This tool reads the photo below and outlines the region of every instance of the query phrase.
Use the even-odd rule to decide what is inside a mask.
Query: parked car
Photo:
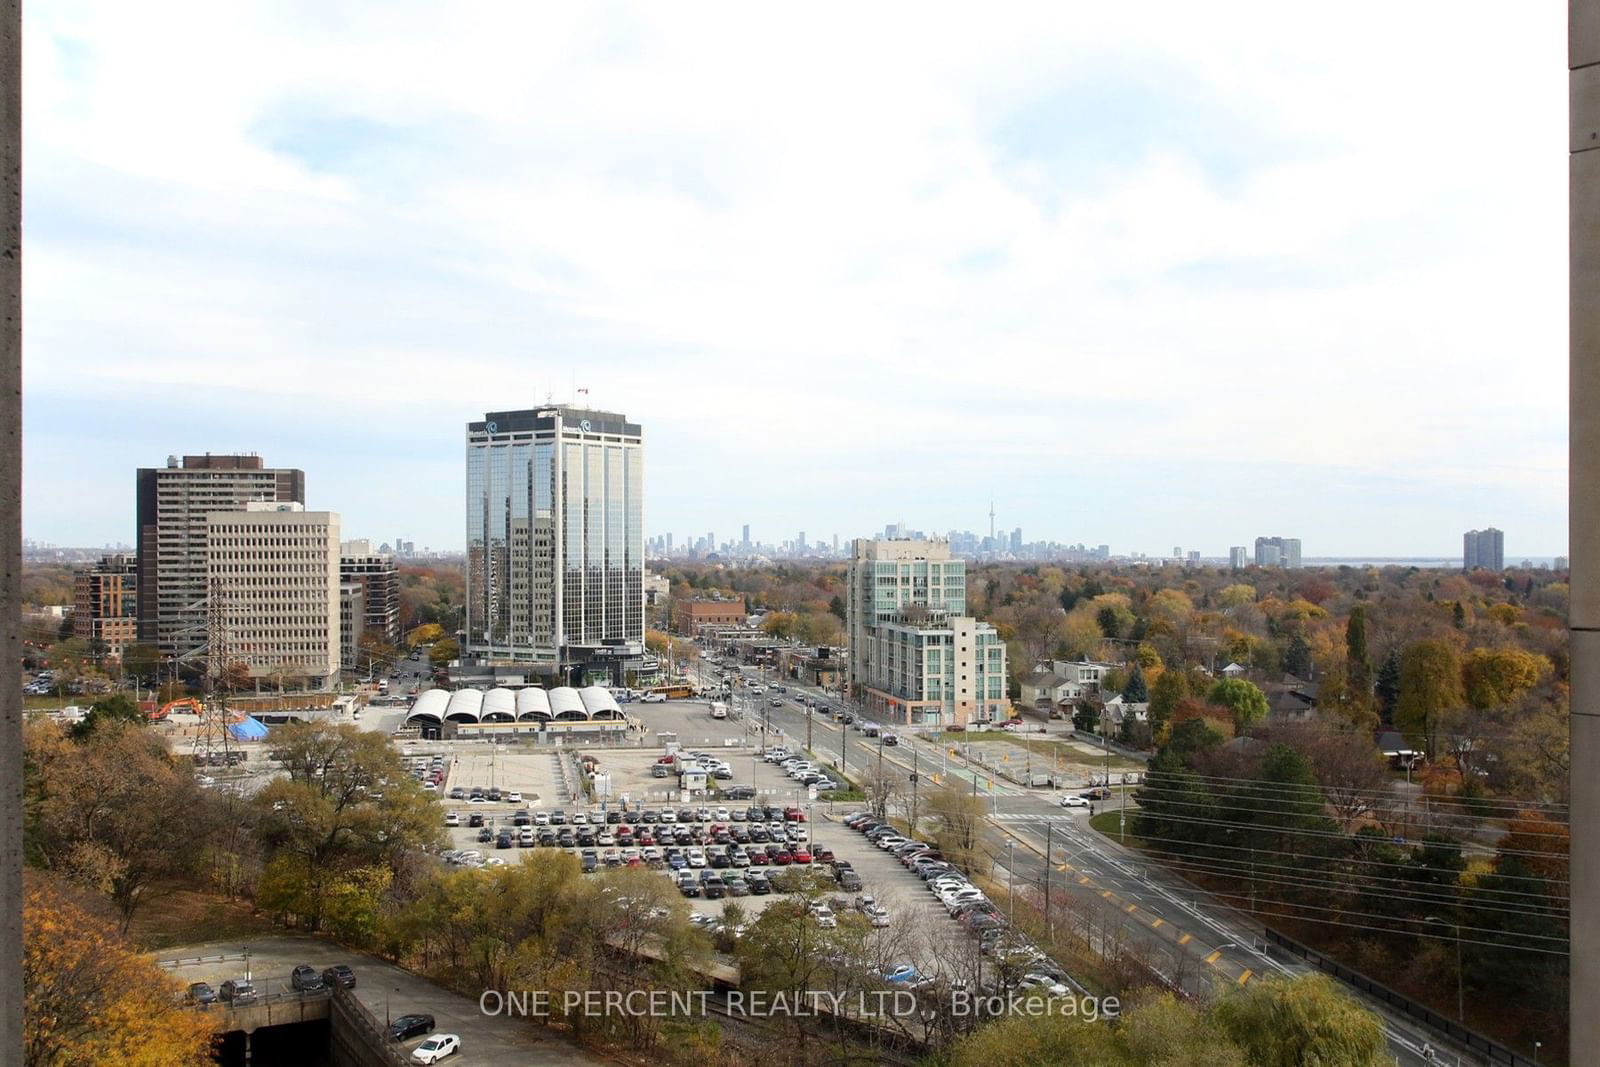
[[[231,979],[223,982],[218,991],[218,999],[224,1002],[241,1004],[255,1002],[258,998],[258,993],[251,982],[241,979]]]
[[[291,974],[291,989],[306,992],[320,991],[326,988],[321,974],[311,966],[302,964],[295,967]]]
[[[435,1019],[431,1014],[416,1013],[399,1016],[391,1021],[387,1033],[390,1040],[401,1041],[423,1034],[431,1033],[435,1027]]]
[[[191,1003],[206,1006],[218,1001],[218,995],[211,985],[205,982],[196,982],[190,984],[187,990],[186,999]]]
[[[438,1034],[430,1037],[413,1050],[411,1058],[414,1062],[427,1065],[436,1064],[446,1057],[461,1052],[461,1041],[458,1035],[450,1034]]]
[[[337,964],[324,969],[322,976],[324,983],[331,987],[337,987],[352,989],[356,987],[356,977],[352,968],[344,964]]]

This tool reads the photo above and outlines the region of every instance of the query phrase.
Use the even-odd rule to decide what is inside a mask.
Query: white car
[[[1065,794],[1058,801],[1059,805],[1063,807],[1089,807],[1089,801],[1083,797],[1073,794]]]
[[[819,926],[826,929],[836,928],[838,924],[836,916],[827,905],[813,907],[812,913]]]
[[[457,812],[452,811],[446,814],[445,819],[445,825],[448,827],[456,827],[460,825],[460,818]]]
[[[717,807],[713,813],[713,820],[719,822],[727,822],[731,821],[731,815],[729,811],[726,807]]]
[[[458,1035],[450,1034],[435,1034],[430,1036],[414,1049],[411,1058],[416,1063],[430,1065],[435,1064],[448,1056],[461,1051],[461,1041]]]
[[[571,816],[571,825],[584,825],[588,824],[589,820],[588,814],[582,811],[578,811]]]
[[[523,798],[521,793],[518,791],[512,791],[504,796],[504,801],[510,803],[521,803]]]
[[[656,703],[665,702],[667,698],[663,693],[646,693],[639,699],[643,703]]]
[[[1021,988],[1029,991],[1041,993],[1051,997],[1059,997],[1066,996],[1069,992],[1067,986],[1045,974],[1031,973],[1023,977],[1018,983]]]
[[[534,813],[533,817],[534,825],[539,826],[550,826],[550,816],[548,812],[542,811]]]
[[[690,848],[687,853],[686,856],[689,867],[694,868],[705,868],[707,864],[707,860],[704,851],[699,848]]]

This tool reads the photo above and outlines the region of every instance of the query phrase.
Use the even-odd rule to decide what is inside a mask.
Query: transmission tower
[[[205,694],[199,734],[195,742],[196,762],[210,765],[219,754],[223,767],[229,764],[231,738],[226,701],[230,644],[227,623],[227,599],[220,579],[212,578],[206,599]]]

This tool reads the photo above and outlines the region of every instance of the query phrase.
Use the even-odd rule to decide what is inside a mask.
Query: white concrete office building
[[[466,636],[464,654],[482,666],[529,665],[530,671],[561,681],[607,680],[620,685],[642,664],[644,649],[643,445],[641,428],[619,414],[556,405],[539,409],[493,413],[467,425]]]
[[[966,562],[950,558],[948,543],[942,541],[857,539],[853,542],[848,584],[847,620],[850,637],[849,681],[852,694],[873,716],[902,725],[962,725],[1008,718],[1011,706],[1007,695],[1006,648],[992,626],[966,615]]]
[[[206,571],[209,591],[219,604],[228,663],[243,663],[252,678],[285,687],[329,688],[337,682],[342,661],[339,515],[328,512],[308,512],[298,503],[249,502],[243,511],[210,512],[206,524]]]

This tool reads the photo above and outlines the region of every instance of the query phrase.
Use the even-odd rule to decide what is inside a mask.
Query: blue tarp
[[[241,722],[229,725],[228,730],[235,739],[244,740],[258,740],[267,736],[268,728],[262,723],[252,717],[246,716]]]

